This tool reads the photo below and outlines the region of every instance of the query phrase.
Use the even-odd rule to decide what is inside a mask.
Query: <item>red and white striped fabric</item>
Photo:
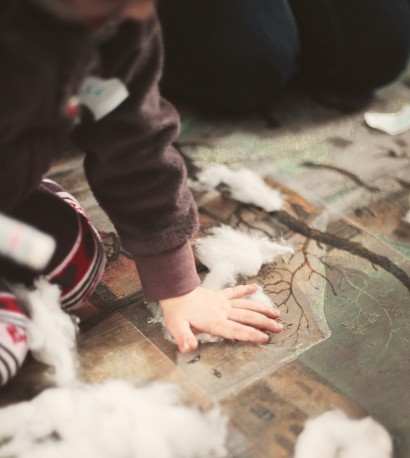
[[[26,314],[16,301],[15,297],[11,294],[6,292],[1,292],[0,295],[0,386],[4,385],[8,380],[14,376],[22,364],[28,351],[28,342],[26,329],[28,321]]]
[[[45,179],[42,182],[43,186],[58,196],[74,209],[77,213],[78,221],[78,234],[75,242],[70,252],[64,260],[50,273],[45,277],[51,282],[59,285],[62,291],[61,300],[62,308],[67,311],[72,311],[78,308],[87,300],[94,290],[104,271],[105,265],[105,255],[103,245],[100,236],[90,221],[88,216],[77,200],[60,186],[51,180]]]

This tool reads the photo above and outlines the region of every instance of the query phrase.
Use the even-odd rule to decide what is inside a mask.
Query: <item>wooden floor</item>
[[[199,168],[211,163],[225,163],[234,168],[248,167],[265,176],[270,185],[281,190],[285,198],[285,212],[303,223],[329,234],[326,242],[309,239],[284,219],[235,202],[217,192],[196,196],[201,216],[200,238],[210,227],[223,223],[236,228],[252,227],[274,237],[283,237],[295,247],[295,254],[264,267],[256,279],[280,307],[286,330],[265,346],[227,342],[203,345],[192,355],[182,355],[163,338],[160,326],[151,323],[133,262],[121,248],[110,224],[88,190],[81,168],[82,156],[72,154],[55,164],[50,175],[78,197],[103,235],[108,257],[108,266],[102,282],[89,303],[80,312],[81,321],[78,348],[81,379],[94,382],[118,377],[142,384],[156,379],[177,382],[193,403],[206,408],[217,400],[230,418],[229,457],[234,458],[292,458],[295,441],[307,419],[337,406],[355,418],[370,414],[383,424],[394,437],[397,458],[409,458],[410,452],[410,293],[396,273],[398,267],[410,275],[410,225],[402,220],[410,207],[410,131],[392,138],[364,126],[363,111],[347,115],[333,108],[327,108],[300,94],[287,94],[268,115],[243,119],[226,119],[182,109],[183,126],[177,147]],[[1,405],[31,397],[45,387],[44,367],[29,359],[15,382],[0,392]],[[410,100],[410,76],[405,76],[401,81],[379,92],[367,110],[374,111],[397,111]],[[386,257],[377,265],[368,261],[353,242],[360,243],[369,251]]]

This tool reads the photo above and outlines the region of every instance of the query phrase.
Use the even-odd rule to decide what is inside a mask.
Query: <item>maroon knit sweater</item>
[[[85,26],[62,21],[52,17],[33,6],[28,0],[0,0],[0,211],[8,211],[18,206],[37,186],[58,152],[57,146],[62,137],[70,136],[86,155],[84,164],[86,175],[93,193],[114,224],[125,248],[134,256],[147,300],[170,298],[189,292],[199,284],[189,240],[197,228],[197,210],[191,194],[185,186],[186,173],[182,158],[171,145],[178,133],[178,117],[173,107],[159,96],[158,85],[162,63],[162,50],[160,29],[156,17],[140,23],[127,20],[118,26],[114,33],[102,39]],[[89,120],[77,126],[65,114],[66,103],[71,97],[77,95],[84,77],[94,74],[105,79],[118,78],[127,86],[130,96],[110,113],[98,121]]]

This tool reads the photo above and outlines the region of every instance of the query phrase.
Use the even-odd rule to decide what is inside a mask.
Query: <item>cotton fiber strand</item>
[[[318,417],[307,421],[304,431],[300,435],[296,444],[294,458],[391,458],[393,451],[392,439],[383,426],[376,422],[373,418],[369,417],[359,420],[355,420],[349,419],[341,410],[335,410],[326,412]]]
[[[66,385],[72,383],[76,378],[76,364],[75,351],[76,331],[75,326],[71,318],[61,309],[60,300],[60,290],[56,285],[52,285],[44,279],[40,279],[35,284],[35,289],[31,291],[21,287],[16,290],[16,293],[27,306],[30,314],[30,318],[27,330],[28,336],[29,348],[36,360],[54,367],[55,382],[59,385]]]
[[[293,249],[289,246],[273,241],[266,237],[258,234],[251,234],[238,231],[228,226],[223,226],[211,229],[210,235],[199,240],[196,245],[196,252],[202,264],[206,266],[210,271],[203,282],[203,286],[215,290],[220,290],[227,286],[233,286],[236,282],[238,276],[245,276],[249,277],[257,275],[263,264],[273,262],[276,257],[283,255],[293,253]]]
[[[226,455],[225,443],[227,432],[227,419],[216,409],[204,413],[181,404],[179,389],[174,385],[162,383],[154,383],[142,388],[137,388],[124,381],[112,380],[99,385],[81,385],[48,389],[31,401],[21,403],[0,409],[0,449],[0,455],[21,458],[160,458],[198,458],[221,457]]]
[[[196,189],[215,189],[218,185],[223,184],[229,188],[232,199],[241,202],[255,205],[269,212],[282,209],[283,205],[283,200],[282,196],[278,191],[271,188],[263,181],[263,179],[254,172],[248,169],[242,169],[235,171],[231,170],[224,165],[213,165],[200,172],[197,177],[197,181]]]

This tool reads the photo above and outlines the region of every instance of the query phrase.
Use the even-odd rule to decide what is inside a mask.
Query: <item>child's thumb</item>
[[[193,351],[197,348],[198,344],[197,340],[194,334],[191,329],[188,321],[183,321],[173,326],[168,326],[168,330],[174,338],[176,342],[181,353],[188,353]]]

